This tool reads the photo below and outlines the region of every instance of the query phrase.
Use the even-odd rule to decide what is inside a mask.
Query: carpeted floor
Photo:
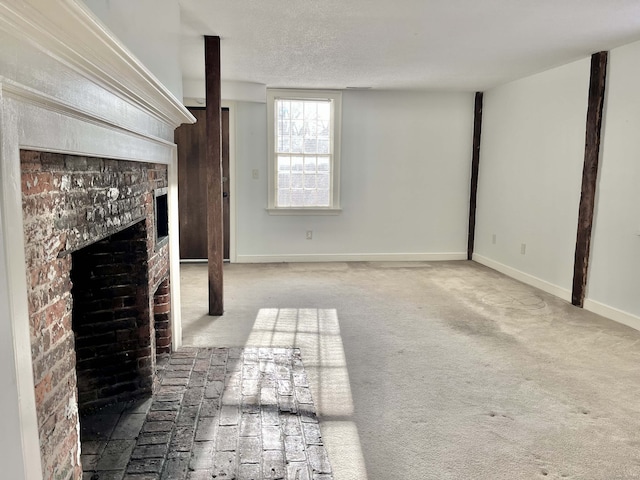
[[[289,346],[300,348],[320,420],[321,430],[336,480],[513,479],[556,478],[581,479],[640,479],[640,332],[599,317],[472,262],[356,263],[225,265],[225,316],[207,317],[207,265],[182,265],[183,340],[186,346]]]

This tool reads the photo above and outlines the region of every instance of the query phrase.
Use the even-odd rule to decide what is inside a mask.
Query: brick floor
[[[106,408],[82,420],[82,459],[85,480],[194,480],[222,478],[226,480],[333,480],[331,466],[323,444],[310,390],[299,350],[290,348],[185,348],[174,353],[162,367],[160,389],[150,400]]]

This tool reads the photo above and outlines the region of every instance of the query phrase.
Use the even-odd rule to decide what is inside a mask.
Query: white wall
[[[237,245],[238,261],[409,259],[465,258],[473,113],[473,94],[451,94],[346,91],[343,95],[341,178],[341,214],[336,216],[271,216],[265,211],[267,200],[266,104],[239,102],[237,106],[237,176],[236,181],[238,213]],[[252,179],[252,169],[259,169],[260,179]],[[313,240],[305,240],[306,230],[313,230]]]
[[[565,298],[570,298],[583,160],[590,63],[589,58],[509,83],[486,92],[484,96],[483,121],[478,192],[476,239],[474,259]],[[521,255],[521,246],[526,243],[526,253]]]
[[[609,59],[606,106],[604,119],[597,203],[592,241],[592,249],[586,307],[606,314],[640,329],[640,233],[640,90],[640,41],[611,51]],[[635,315],[635,321],[610,311],[602,311],[603,305]]]
[[[182,101],[183,92],[180,59],[180,8],[177,0],[84,0],[86,4],[96,15],[151,72],[167,87],[176,98]]]

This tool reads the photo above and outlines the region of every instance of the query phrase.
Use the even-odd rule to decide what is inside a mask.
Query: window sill
[[[301,216],[326,215],[338,215],[342,213],[342,208],[266,208],[267,212],[271,215],[282,215]]]

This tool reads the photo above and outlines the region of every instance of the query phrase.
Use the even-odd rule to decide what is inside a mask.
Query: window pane
[[[292,137],[291,139],[290,152],[293,153],[303,153],[303,138],[301,137]]]
[[[291,161],[289,156],[278,156],[277,162],[278,180],[277,178],[278,199],[278,205],[282,205],[282,201],[281,194],[280,190],[284,190],[288,192],[290,187],[290,183]]]
[[[289,171],[291,167],[291,164],[290,157],[288,156],[279,155],[277,158],[277,165],[278,171]]]
[[[281,153],[290,153],[291,151],[291,138],[287,135],[278,138],[278,152]]]
[[[303,135],[304,129],[304,122],[301,120],[296,120],[291,125],[291,153],[303,153],[303,145],[304,139]]]
[[[291,190],[288,189],[284,190],[278,190],[277,206],[282,207],[286,207],[290,206],[291,202],[291,196],[290,191]]]
[[[291,169],[294,171],[298,172],[302,172],[303,170],[303,164],[304,158],[301,156],[295,156],[291,157]]]
[[[317,160],[315,156],[308,156],[304,157],[304,172],[307,173],[311,173],[315,174],[316,172],[317,164]]]
[[[330,102],[328,101],[318,102],[318,120],[323,121],[328,123],[330,120]]]
[[[303,117],[303,103],[305,102],[299,101],[292,101],[290,102],[291,108],[291,118],[294,119],[302,119]]]
[[[317,205],[320,206],[329,206],[330,204],[330,198],[329,191],[328,189],[326,190],[317,190]]]
[[[323,139],[329,139],[331,134],[330,127],[330,122],[328,121],[319,121],[318,124],[318,136]]]
[[[304,153],[311,154],[318,153],[317,148],[317,139],[314,137],[310,138],[305,138],[304,141]]]
[[[287,120],[279,119],[277,124],[278,128],[278,136],[285,134],[289,135],[288,134],[290,122]]]
[[[277,100],[276,102],[276,106],[277,118],[280,119],[286,119],[290,118],[290,103],[292,102],[285,100]]]
[[[291,134],[294,136],[298,136],[303,137],[304,133],[304,121],[302,120],[293,120],[291,124]]]
[[[311,120],[305,119],[304,126],[303,125],[304,130],[304,134],[305,138],[315,138],[317,135],[317,123],[315,120]]]
[[[318,142],[317,153],[323,154],[327,154],[330,153],[329,150],[329,140],[327,139],[319,139]]]
[[[329,189],[330,187],[330,175],[328,174],[321,174],[317,175],[317,187],[320,189]]]
[[[276,187],[280,190],[283,189],[287,189],[287,191],[290,187],[291,177],[290,173],[286,172],[287,173],[279,173],[278,176],[278,187]]]
[[[316,101],[307,101],[305,102],[304,103],[304,116],[305,120],[309,121],[310,120],[314,120],[314,122],[317,118],[318,102]]]
[[[314,189],[312,190],[305,190],[304,197],[304,206],[317,206],[317,197],[316,190]]]
[[[291,128],[290,113],[289,111],[291,102],[284,100],[278,100],[276,106],[277,117],[276,126],[276,146],[277,152],[290,152],[290,140]]]
[[[316,176],[317,175],[314,174],[310,175],[305,175],[304,178],[304,185],[305,189],[314,189],[315,191],[316,185]]]
[[[293,173],[291,176],[291,188],[303,188],[304,182],[304,175],[301,173]]]
[[[295,207],[300,207],[304,206],[304,190],[300,189],[294,189],[296,190],[291,190],[291,197],[290,206]]]
[[[318,172],[329,172],[330,170],[330,157],[320,156],[318,157],[317,158],[317,166]]]

